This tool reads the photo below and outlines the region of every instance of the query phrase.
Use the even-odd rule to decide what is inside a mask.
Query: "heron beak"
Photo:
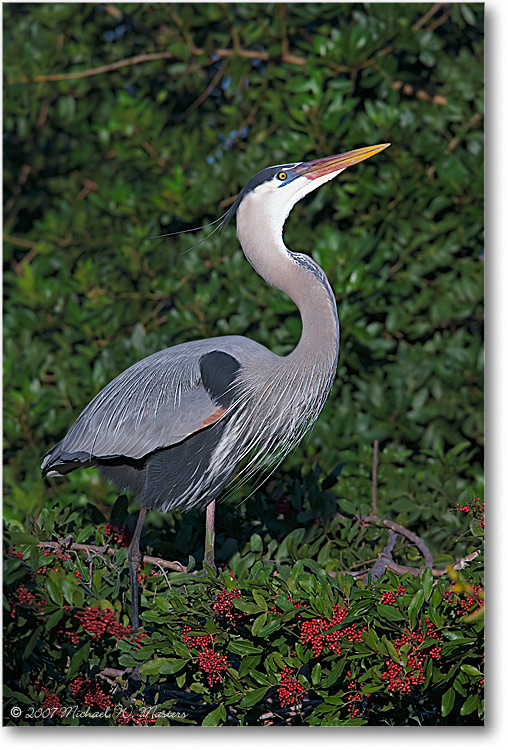
[[[370,146],[304,163],[299,168],[300,173],[309,179],[315,179],[339,170],[341,171],[371,157],[385,149],[392,144],[386,142],[385,144]]]

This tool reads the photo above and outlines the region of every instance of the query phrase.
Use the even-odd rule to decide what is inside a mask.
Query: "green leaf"
[[[263,542],[259,534],[256,533],[251,536],[250,541],[250,545],[251,549],[255,552],[261,552],[263,548]]]
[[[260,628],[257,636],[264,637],[278,630],[280,626],[276,619],[275,619]]]
[[[27,644],[23,653],[23,659],[25,659],[31,654],[34,649],[36,643],[43,630],[42,626],[35,629],[32,635]]]
[[[244,601],[243,599],[233,599],[234,607],[245,613],[250,614],[258,613],[263,609],[259,605]]]
[[[321,680],[321,665],[318,661],[314,667],[311,674],[311,679],[313,684],[318,686]]]
[[[62,583],[62,578],[57,575],[56,571],[50,570],[46,582],[46,587],[50,597],[54,603],[60,606],[64,605],[63,604]]]
[[[268,614],[264,612],[258,616],[253,622],[251,630],[253,635],[257,636],[264,625]]]
[[[432,570],[427,567],[424,571],[422,575],[422,586],[424,594],[425,601],[428,602],[432,592],[434,579],[432,574]]]
[[[460,669],[464,672],[472,676],[482,676],[482,672],[474,666],[466,664],[461,664]]]
[[[216,726],[222,721],[226,721],[226,713],[224,705],[220,704],[218,707],[206,715],[202,722],[202,726]]]
[[[392,605],[381,604],[377,604],[376,609],[380,616],[385,619],[392,621],[400,621],[406,619],[404,615]]]
[[[159,674],[173,674],[177,672],[181,669],[188,663],[188,659],[171,659],[173,660],[168,660],[160,666],[158,670]]]
[[[460,710],[460,715],[463,716],[473,712],[478,705],[479,699],[477,695],[469,695]]]
[[[424,592],[421,588],[413,597],[409,605],[408,610],[408,614],[410,621],[411,626],[413,629],[416,625],[419,613],[424,601]]]
[[[48,631],[55,627],[62,618],[64,613],[63,609],[58,609],[50,615],[47,620],[44,628]]]
[[[335,684],[342,672],[344,668],[346,661],[345,657],[339,661],[335,663],[330,672],[327,678],[323,680],[320,687],[324,689],[328,688]]]
[[[10,536],[11,543],[17,546],[20,545],[31,545],[38,546],[39,540],[33,535],[17,532],[13,532]]]
[[[87,661],[90,651],[91,642],[86,642],[82,647],[77,650],[71,658],[67,672],[66,677],[67,681],[71,681],[78,673],[80,667],[83,663]]]
[[[263,609],[267,610],[268,608],[266,601],[266,599],[262,596],[260,592],[255,589],[252,592],[253,597],[257,605]]]
[[[236,639],[230,643],[228,647],[230,651],[242,655],[260,653],[263,651],[263,648],[259,646],[255,646],[250,642],[244,639]]]
[[[451,686],[442,696],[441,708],[441,712],[443,717],[447,716],[453,708],[455,703],[455,690]]]
[[[242,707],[249,707],[256,704],[261,701],[264,696],[268,690],[269,686],[264,686],[259,688],[251,690],[242,698],[239,705]]]
[[[400,655],[397,651],[392,643],[384,635],[382,640],[387,649],[390,656],[397,664],[402,664],[402,660]]]
[[[167,657],[157,657],[150,660],[141,666],[139,670],[141,674],[158,674],[161,667],[168,662]],[[179,661],[184,661],[182,660],[176,660]]]
[[[256,667],[259,663],[261,659],[260,655],[249,655],[244,658],[241,663],[238,672],[238,677],[241,678],[248,674],[250,670]]]

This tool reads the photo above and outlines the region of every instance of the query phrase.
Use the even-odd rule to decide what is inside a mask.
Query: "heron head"
[[[228,213],[234,213],[245,200],[251,207],[264,208],[284,221],[291,209],[301,198],[335,177],[346,169],[373,156],[388,147],[389,143],[370,146],[343,153],[306,162],[299,162],[274,166],[263,169],[250,180],[241,191],[235,203]]]

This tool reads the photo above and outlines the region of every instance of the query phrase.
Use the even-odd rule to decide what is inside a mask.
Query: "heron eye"
[[[286,180],[287,176],[287,173],[283,171],[282,171],[277,174],[277,179],[281,180],[282,181]]]

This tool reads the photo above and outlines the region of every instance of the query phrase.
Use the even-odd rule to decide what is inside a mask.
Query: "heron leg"
[[[215,525],[215,500],[212,500],[208,505],[206,509],[205,538],[205,545],[204,562],[216,572],[217,572],[214,560]]]
[[[142,508],[140,511],[133,537],[128,549],[128,559],[131,590],[132,612],[132,629],[137,630],[139,626],[138,572],[142,556],[140,550],[140,539],[144,521],[146,514],[146,509]]]

